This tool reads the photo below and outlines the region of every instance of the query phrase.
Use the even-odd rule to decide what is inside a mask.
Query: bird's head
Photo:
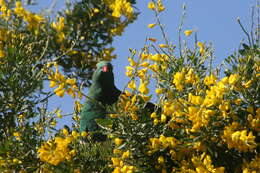
[[[112,64],[110,62],[106,61],[102,61],[98,63],[97,63],[95,72],[94,73],[92,77],[92,81],[95,82],[97,82],[103,85],[107,85],[114,84],[113,65],[112,67]]]

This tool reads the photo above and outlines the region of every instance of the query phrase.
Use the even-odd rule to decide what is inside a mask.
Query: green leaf
[[[112,120],[106,119],[95,119],[96,123],[102,128],[108,130],[112,130],[113,122]]]

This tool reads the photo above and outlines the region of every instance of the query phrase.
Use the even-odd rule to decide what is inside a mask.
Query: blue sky
[[[186,16],[183,30],[190,29],[195,29],[198,33],[198,40],[203,42],[212,43],[215,49],[215,65],[220,64],[224,58],[228,56],[238,49],[240,41],[246,38],[238,24],[236,19],[239,17],[241,21],[248,30],[250,29],[251,15],[251,7],[256,4],[256,0],[185,0],[163,0],[166,10],[160,14],[161,21],[165,26],[167,35],[170,41],[177,45],[178,43],[178,28],[182,11],[182,7],[185,2],[186,6]],[[115,52],[117,55],[117,59],[113,60],[116,86],[120,89],[124,88],[129,79],[125,75],[125,68],[128,64],[127,57],[130,56],[129,48],[136,49],[138,52],[144,45],[145,39],[148,37],[158,38],[158,45],[161,41],[162,36],[158,28],[152,28],[154,29],[147,28],[147,25],[155,22],[155,18],[153,12],[147,8],[148,0],[137,0],[136,6],[141,13],[136,21],[128,26],[122,36],[116,37],[112,45],[116,48]],[[62,113],[73,113],[73,101],[68,95],[61,99],[55,96],[50,100],[50,109],[52,110],[59,106],[62,109]],[[63,126],[65,124],[71,124],[70,116],[67,118],[62,120],[58,120],[58,128]],[[46,7],[51,3],[51,0],[40,1],[40,5]],[[56,9],[64,7],[64,0],[58,0]],[[194,43],[194,37],[187,38],[183,34],[182,38],[188,40],[186,41]]]

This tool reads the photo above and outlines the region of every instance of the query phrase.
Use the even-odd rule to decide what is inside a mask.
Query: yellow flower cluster
[[[33,31],[34,31],[35,34],[38,34],[39,32],[40,27],[43,22],[44,22],[44,18],[41,16],[37,14],[35,14],[29,11],[25,10],[23,6],[22,5],[21,1],[16,1],[14,10],[14,14],[16,14],[18,16],[23,18],[25,22],[29,23],[28,24],[28,28]]]
[[[4,42],[7,38],[7,31],[4,29],[0,28],[0,59],[5,57],[6,53],[4,47]]]
[[[6,172],[13,172],[13,170],[7,169],[2,169],[4,168],[8,168],[9,165],[15,166],[14,165],[22,164],[22,161],[17,158],[11,158],[9,154],[8,155],[7,157],[1,157],[0,155],[0,165],[1,171]]]
[[[19,132],[14,132],[13,135],[14,136],[16,140],[19,140],[17,141],[21,140],[21,133]]]
[[[252,161],[248,163],[246,162],[244,163],[243,168],[243,173],[256,173],[260,172],[260,163],[259,165],[260,161],[260,156],[259,154],[253,159],[252,160]]]
[[[139,85],[138,90],[140,94],[140,95],[145,102],[147,102],[150,98],[151,97],[147,96],[149,94],[149,90],[148,86],[149,82],[147,71],[148,71],[147,66],[148,68],[149,64],[148,62],[144,62],[141,64],[140,64],[136,62],[131,58],[128,58],[128,60],[130,64],[130,66],[127,66],[125,75],[131,78],[136,74],[140,79],[140,81]],[[132,90],[134,92],[137,88],[136,86],[135,79],[132,79],[128,84],[128,88]]]
[[[0,155],[0,167],[2,167],[6,166],[6,162]]]
[[[201,42],[197,42],[197,46],[199,47],[199,51],[202,56],[205,52],[205,45]]]
[[[117,35],[121,36],[126,26],[124,23],[120,23],[122,24],[118,24],[120,25],[116,27],[111,29],[110,32],[113,36]]]
[[[181,92],[181,90],[182,92],[184,87],[183,83],[185,75],[185,73],[184,69],[180,72],[175,73],[173,78],[173,82],[175,85],[177,90]]]
[[[187,84],[191,83],[189,84],[194,84],[198,82],[199,80],[198,76],[195,74],[193,69],[192,68],[188,70],[188,73],[187,71],[184,67],[181,72],[176,72],[173,76],[173,84],[175,84],[177,90],[181,92],[182,90],[183,92],[185,82]]]
[[[66,92],[74,98],[75,98],[77,94],[80,99],[82,96],[82,95],[78,88],[76,84],[76,79],[74,78],[67,78],[66,80],[65,76],[60,73],[58,69],[58,66],[55,62],[54,65],[56,69],[55,73],[50,69],[47,70],[48,76],[49,81],[50,79],[50,87],[52,88],[56,86],[58,86],[54,91],[56,95],[60,96],[58,97],[63,97],[65,93]]]
[[[222,137],[225,142],[227,143],[229,149],[234,148],[242,152],[252,151],[251,150],[255,149],[257,145],[255,141],[255,136],[251,133],[253,132],[249,132],[246,130],[236,130],[238,126],[237,122],[230,125],[231,126],[226,126]]]
[[[6,0],[0,0],[0,13],[1,11],[0,17],[5,20],[8,21],[11,15],[11,10],[7,8],[9,7],[7,5],[5,1]]]
[[[199,157],[194,156],[191,160],[195,168],[195,171],[191,170],[186,170],[192,173],[224,173],[225,168],[223,167],[221,167],[215,168],[213,164],[212,166],[212,161],[210,156],[205,153],[204,153]]]
[[[194,31],[192,30],[185,30],[184,33],[187,37],[191,35]]]
[[[205,98],[203,102],[203,106],[208,107],[210,107],[221,103],[224,98],[224,96],[229,90],[228,79],[229,78],[225,77],[218,82],[215,85],[211,86],[209,90],[206,90],[206,94]],[[214,77],[211,79],[215,79]],[[205,78],[204,81],[206,80]]]
[[[112,54],[115,49],[112,47],[110,48],[106,48],[102,51],[101,55],[102,53],[102,56],[103,60],[107,61],[111,61],[111,60],[116,58],[116,55],[112,55]]]
[[[211,75],[205,77],[204,80],[204,84],[208,86],[209,88],[211,85],[215,85],[217,80],[217,77],[215,75],[211,74]]]
[[[123,111],[122,113],[124,112],[134,120],[138,120],[138,117],[136,113],[138,109],[137,105],[138,99],[139,99],[141,98],[136,95],[134,95],[132,96],[130,92],[126,90],[125,93],[126,94],[121,95],[120,100],[118,104],[118,106],[122,107],[123,108],[122,111]]]
[[[131,157],[131,152],[129,150],[125,151],[123,151],[119,149],[115,149],[114,148],[113,153],[115,157],[112,157],[111,160],[114,168],[113,173],[130,173],[135,172],[136,167],[126,164],[126,160]],[[115,138],[114,141],[115,145],[118,146],[122,144],[123,140],[119,138]]]
[[[260,132],[260,109],[259,107],[256,111],[256,115],[254,118],[252,114],[249,114],[247,118],[248,121],[252,129],[256,130],[254,131]]]
[[[65,33],[63,32],[65,24],[65,18],[63,17],[59,17],[57,22],[53,22],[51,26],[53,26],[51,27],[57,31],[57,38],[58,36],[57,42],[60,43],[64,41],[65,37]]]
[[[159,13],[165,10],[165,8],[163,4],[162,5],[162,0],[157,0],[156,4],[154,1],[149,2],[148,4],[148,8],[152,10],[157,10]]]
[[[74,138],[73,136],[68,136],[64,138],[60,137],[55,137],[55,139],[54,140],[50,140],[43,144],[41,146],[38,150],[38,155],[41,161],[49,163],[56,166],[60,163],[66,161],[66,160],[69,161],[76,155],[76,151],[72,149],[71,151],[69,148],[69,144],[73,142]]]
[[[131,18],[133,15],[133,9],[130,2],[126,0],[105,0],[105,3],[107,3],[109,7],[112,11],[112,16],[117,17],[115,18],[119,18],[123,15],[128,18]]]
[[[148,147],[149,149],[148,153],[149,155],[161,149],[167,149],[165,148],[173,149],[177,146],[178,142],[176,138],[172,137],[165,137],[162,133],[159,138],[151,138],[149,139],[149,143]]]

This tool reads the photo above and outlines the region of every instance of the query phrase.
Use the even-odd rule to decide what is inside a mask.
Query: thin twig
[[[183,12],[181,17],[180,24],[178,30],[178,35],[179,49],[180,57],[182,57],[182,48],[181,37],[181,33],[184,22],[185,17],[186,13],[186,6],[184,2],[183,7]]]
[[[254,45],[254,37],[253,33],[254,29],[254,17],[255,9],[253,5],[252,9],[251,18],[251,33],[250,31],[253,47]]]
[[[246,35],[249,42],[250,47],[252,47],[251,40],[250,41],[250,36],[243,26],[239,18],[237,18],[237,20],[241,28]]]

